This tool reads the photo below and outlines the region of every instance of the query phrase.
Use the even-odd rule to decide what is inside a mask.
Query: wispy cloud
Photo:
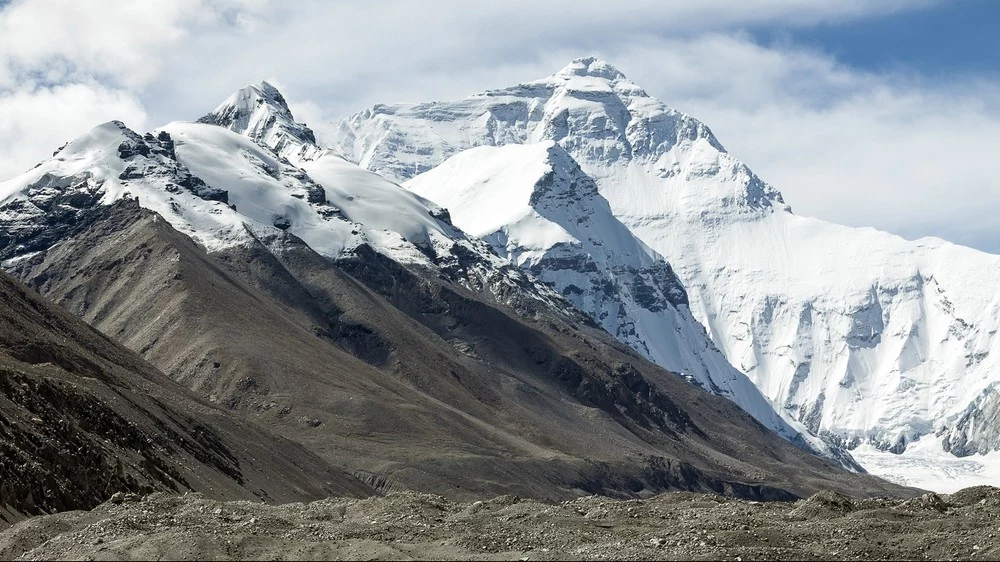
[[[26,170],[69,140],[87,131],[97,124],[116,119],[124,122],[131,127],[141,130],[147,127],[146,113],[137,99],[124,91],[111,89],[92,83],[75,83],[64,85],[0,92],[0,178],[5,179]]]

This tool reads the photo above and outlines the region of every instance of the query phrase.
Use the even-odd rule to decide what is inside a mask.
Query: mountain
[[[494,250],[558,291],[577,308],[585,312],[611,334],[657,364],[681,374],[711,392],[729,398],[768,427],[791,440],[800,440],[809,433],[795,421],[783,419],[751,381],[730,365],[689,311],[686,291],[664,259],[639,240],[615,217],[593,181],[563,148],[552,140],[534,144],[474,148],[460,153],[404,184],[408,189],[447,207],[456,226],[489,242]]]
[[[459,101],[375,106],[341,122],[333,147],[348,159],[396,181],[406,181],[459,155],[470,168],[484,146],[508,146],[554,141],[577,162],[622,224],[641,241],[667,260],[687,291],[689,308],[732,364],[746,374],[768,398],[814,431],[829,435],[852,447],[864,442],[898,453],[916,439],[937,439],[956,454],[996,449],[997,421],[989,416],[1000,377],[997,331],[1000,308],[1000,258],[933,238],[911,241],[869,228],[849,228],[794,214],[778,192],[726,151],[706,125],[657,101],[607,63],[587,57],[542,80],[478,94]]]
[[[176,123],[142,136],[115,122],[99,126],[26,174],[0,184],[0,255],[4,268],[146,358],[174,380],[218,406],[299,443],[329,463],[382,490],[411,489],[468,499],[503,493],[553,499],[596,493],[633,497],[667,489],[708,490],[754,498],[798,497],[826,487],[852,493],[907,495],[911,492],[867,475],[851,473],[778,437],[728,400],[712,396],[619,343],[557,293],[452,225],[444,209],[311,143],[277,96],[259,97],[265,86],[250,86],[230,100],[247,100],[267,117],[260,121],[226,105],[198,123]]]
[[[354,477],[334,469],[301,446],[274,436],[260,426],[239,420],[197,398],[130,351],[103,336],[72,315],[48,303],[21,284],[0,271],[0,524],[9,523],[28,515],[94,507],[118,492],[196,491],[221,499],[281,502],[317,499],[333,494],[363,497],[376,493]]]
[[[266,81],[256,85],[250,85],[235,92],[213,111],[199,120],[200,123],[218,125],[248,137],[260,144],[270,147],[281,157],[294,161],[314,159],[322,150],[316,145],[315,135],[312,130],[303,124],[296,122],[282,94],[272,85]]]

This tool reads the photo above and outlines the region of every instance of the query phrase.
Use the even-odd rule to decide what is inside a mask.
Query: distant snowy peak
[[[490,90],[458,101],[415,104],[377,105],[340,123],[332,148],[357,164],[400,182],[429,170],[454,154],[479,145],[496,146],[554,141],[567,150],[587,173],[599,181],[614,176],[649,174],[674,182],[680,191],[660,196],[682,206],[687,214],[732,215],[788,210],[779,192],[762,181],[741,162],[730,156],[705,124],[654,99],[608,63],[592,57],[579,59],[547,78],[502,89]],[[714,180],[725,179],[724,186]]]
[[[596,57],[591,56],[575,59],[560,71],[553,75],[553,77],[566,78],[581,76],[600,78],[613,82],[627,80],[624,74],[608,63]]]
[[[221,126],[248,137],[273,150],[281,156],[294,162],[313,159],[321,152],[312,130],[304,124],[295,121],[284,97],[273,85],[265,81],[257,85],[249,85],[237,91],[230,96],[212,112],[201,118],[199,122]]]

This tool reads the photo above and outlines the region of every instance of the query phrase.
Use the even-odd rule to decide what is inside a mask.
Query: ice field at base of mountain
[[[929,436],[910,444],[905,452],[897,454],[879,450],[869,444],[864,444],[851,451],[852,455],[869,473],[899,484],[925,489],[940,493],[953,493],[964,488],[981,485],[1000,486],[1000,450],[985,455],[979,454],[962,457],[957,457],[943,451],[940,438]]]

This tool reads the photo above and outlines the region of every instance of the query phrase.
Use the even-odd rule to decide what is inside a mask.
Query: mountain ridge
[[[72,315],[47,302],[20,283],[0,271],[0,452],[0,525],[9,524],[27,516],[73,509],[90,509],[118,493],[133,493],[198,491],[217,498],[278,502],[318,499],[334,493],[360,497],[376,493],[354,477],[333,468],[291,441],[281,439],[259,426],[235,418],[197,398],[143,360]]]
[[[712,396],[640,357],[566,304],[560,295],[490,252],[486,244],[455,229],[441,209],[379,177],[326,154],[297,166],[265,145],[216,125],[180,122],[135,139],[113,125],[73,144],[29,174],[0,185],[0,222],[17,236],[3,241],[4,266],[114,337],[120,338],[185,386],[241,416],[260,421],[334,465],[387,489],[409,488],[468,498],[500,492],[555,499],[590,493],[633,496],[674,488],[771,498],[803,495],[824,486],[859,493],[913,493],[863,474],[852,474],[781,439],[727,400]],[[28,246],[41,224],[61,225],[63,236]],[[308,200],[315,185],[325,196]]]

